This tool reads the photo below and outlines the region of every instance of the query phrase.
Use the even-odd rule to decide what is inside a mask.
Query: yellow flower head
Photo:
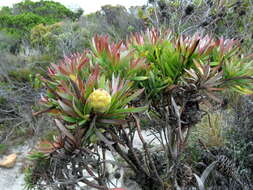
[[[77,80],[77,79],[76,75],[72,74],[69,75],[69,76],[71,80],[76,82]]]
[[[109,108],[111,101],[111,97],[109,93],[106,90],[102,89],[99,89],[95,90],[89,95],[88,100],[87,100],[90,105],[94,110],[94,111],[98,112],[103,113]]]

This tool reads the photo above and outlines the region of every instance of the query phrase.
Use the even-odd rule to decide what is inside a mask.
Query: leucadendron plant
[[[103,73],[109,78],[113,75],[116,75],[128,80],[135,81],[142,81],[147,79],[146,73],[149,69],[149,63],[145,62],[145,58],[134,55],[134,51],[130,49],[121,41],[117,43],[110,42],[108,36],[100,36],[96,35],[92,41],[92,50],[91,59],[99,64]]]
[[[242,59],[238,58],[239,43],[235,40],[221,38],[217,40],[207,35],[203,37],[199,33],[191,37],[182,35],[178,36],[172,34],[169,30],[164,32],[153,29],[154,30],[149,30],[143,34],[135,34],[129,38],[127,45],[130,49],[134,49],[137,56],[141,58],[145,58],[148,64],[150,64],[150,70],[147,74],[148,79],[141,83],[145,90],[147,95],[152,97],[150,98],[158,97],[165,91],[175,86],[180,84],[189,73],[190,69],[197,72],[199,71],[199,62],[202,65],[208,65],[209,69],[205,71],[209,78],[210,70],[220,75],[223,82],[222,83],[212,83],[216,86],[231,85],[229,86],[241,93],[252,93],[252,86],[244,84],[251,81],[252,73],[252,60],[245,64],[246,58]]]
[[[253,63],[251,55],[244,58],[239,51],[239,44],[237,40],[223,38],[215,39],[207,35],[205,36],[198,34],[192,36],[174,35],[170,31],[164,32],[152,29],[142,34],[136,34],[130,37],[127,44],[128,49],[133,49],[136,56],[145,59],[150,66],[150,70],[147,74],[148,79],[143,81],[138,82],[139,86],[145,89],[145,96],[149,103],[150,110],[148,113],[153,115],[152,119],[157,121],[161,124],[150,127],[152,131],[156,131],[159,135],[155,135],[160,142],[165,154],[164,161],[166,167],[165,171],[169,171],[169,173],[164,173],[154,180],[160,184],[158,189],[166,189],[168,184],[175,188],[184,188],[190,185],[194,177],[193,172],[189,166],[185,163],[180,163],[185,148],[192,128],[200,121],[207,112],[201,109],[201,104],[204,103],[210,107],[215,103],[224,104],[220,94],[224,90],[231,89],[243,94],[253,94]],[[164,136],[166,139],[158,138]],[[168,178],[163,178],[165,174]],[[154,187],[149,189],[156,189]]]
[[[145,107],[136,108],[127,105],[142,93],[143,89],[134,90],[132,87],[133,82],[122,79],[119,76],[115,77],[113,73],[110,78],[101,74],[99,65],[91,63],[88,57],[84,54],[75,54],[66,58],[58,64],[53,64],[48,69],[48,76],[42,78],[42,83],[47,89],[47,93],[41,97],[41,103],[47,108],[44,110],[54,116],[56,125],[63,135],[69,139],[69,146],[63,148],[71,148],[67,151],[72,151],[79,146],[90,144],[91,142],[95,142],[97,133],[106,131],[111,125],[119,125],[125,122],[123,121],[129,113],[144,111]],[[79,139],[75,139],[74,135],[78,132]]]
[[[30,157],[34,159],[37,155],[41,162],[41,154],[50,164],[42,170],[46,173],[50,173],[52,168],[61,160],[65,160],[65,164],[56,167],[57,173],[52,174],[52,178],[61,180],[61,176],[68,175],[64,171],[69,167],[75,167],[79,165],[80,173],[74,175],[85,175],[85,171],[92,179],[96,175],[96,183],[86,179],[86,177],[79,181],[91,187],[102,189],[108,189],[106,183],[106,175],[107,169],[105,165],[106,160],[105,155],[106,151],[118,152],[119,155],[125,155],[119,145],[125,143],[117,136],[123,127],[127,127],[129,114],[146,111],[147,107],[134,107],[130,103],[142,93],[144,89],[133,88],[134,82],[127,77],[123,79],[121,74],[116,70],[109,75],[101,65],[94,62],[95,59],[91,60],[93,54],[86,52],[82,54],[77,53],[65,58],[58,64],[53,64],[49,67],[47,76],[41,77],[42,84],[46,89],[46,93],[42,95],[40,102],[42,104],[43,110],[34,114],[35,115],[47,112],[54,118],[55,124],[59,131],[59,135],[54,137],[54,142],[42,141],[38,144],[37,149]],[[27,178],[31,183],[32,174],[37,175],[37,168],[36,166]],[[33,184],[26,187],[36,186],[37,181],[33,181]],[[51,183],[49,180],[42,177],[47,183]],[[78,160],[74,159],[70,159],[78,156]],[[127,71],[132,70],[130,69],[135,67],[129,67]],[[58,172],[64,172],[58,176]],[[72,183],[76,184],[78,180]]]
[[[71,183],[61,183],[56,187],[65,188],[74,188],[80,182],[97,189],[108,189],[108,184],[110,180],[108,176],[106,152],[116,153],[131,171],[132,178],[145,190],[183,189],[197,186],[193,179],[196,175],[189,164],[184,162],[183,155],[192,128],[202,119],[206,112],[200,108],[203,102],[209,107],[213,104],[222,104],[223,100],[219,94],[222,90],[231,89],[244,94],[251,94],[253,90],[252,80],[253,72],[253,63],[251,57],[239,56],[239,43],[235,40],[215,39],[207,35],[203,36],[197,34],[193,36],[175,35],[169,31],[164,32],[153,29],[145,33],[132,35],[126,42],[110,43],[107,36],[94,36],[92,49],[82,54],[75,54],[66,58],[58,64],[52,64],[48,71],[48,76],[42,78],[42,83],[48,91],[41,97],[41,102],[45,108],[42,112],[49,112],[55,119],[55,123],[60,132],[53,142],[48,143],[48,147],[38,149],[48,155],[51,163],[46,172],[53,173],[53,176],[47,176],[42,179],[52,186],[55,180],[64,181],[71,179]],[[143,123],[150,123],[152,134],[159,144],[159,150],[151,151],[150,144],[143,136]],[[139,147],[135,146],[136,134],[143,146]],[[215,164],[208,168],[208,174],[203,174],[206,179]],[[135,107],[132,105],[142,105],[147,103],[147,107]],[[145,110],[145,114],[139,115]],[[196,179],[200,185],[199,178]],[[72,179],[73,174],[76,178]],[[86,176],[93,179],[89,180]],[[141,97],[139,95],[144,92]]]

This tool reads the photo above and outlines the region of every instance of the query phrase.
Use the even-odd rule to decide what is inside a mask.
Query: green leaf
[[[58,98],[58,103],[64,112],[72,116],[76,116],[76,114],[72,108],[68,105],[64,103],[64,102],[59,99]]]
[[[55,119],[55,122],[57,127],[61,132],[62,133],[68,137],[68,138],[72,140],[72,142],[76,143],[76,139],[75,138],[65,126],[57,119]]]
[[[100,88],[105,89],[106,85],[106,80],[104,75],[103,75],[101,76],[100,77],[98,83],[98,88]]]
[[[134,108],[136,107],[130,108],[126,108],[118,109],[113,111],[113,114],[119,114],[124,113],[122,114],[127,113],[134,113],[146,111],[148,108],[148,106],[143,106],[145,107],[140,107]]]
[[[143,81],[148,79],[148,77],[144,76],[139,76],[131,78],[130,79],[130,80],[135,81]]]
[[[89,114],[90,113],[92,109],[89,103],[87,101],[84,106],[83,113],[85,114]]]
[[[74,130],[76,127],[76,125],[66,125],[66,128],[72,130]]]
[[[131,83],[126,83],[123,87],[123,88],[116,92],[112,97],[111,101],[111,105],[108,111],[108,113],[115,109],[119,108],[120,107],[125,106],[125,104],[123,102],[124,99],[126,99],[126,94],[128,94],[131,87]]]
[[[73,107],[75,112],[82,118],[86,118],[84,116],[78,108],[76,107],[75,102],[75,97],[73,97],[72,102]]]
[[[72,101],[72,98],[72,97],[74,97],[69,94],[65,93],[57,92],[58,95],[64,99],[71,101]]]
[[[75,123],[79,121],[79,119],[70,117],[68,116],[64,116],[63,114],[62,119],[64,120],[71,123]]]
[[[47,91],[47,95],[49,99],[50,98],[54,99],[55,97],[55,95],[49,91]]]
[[[86,133],[85,134],[83,139],[86,141],[89,141],[90,137],[95,134],[95,128],[94,127],[90,127]]]
[[[120,104],[121,105],[125,105],[139,96],[144,90],[145,89],[142,89],[138,90],[130,96],[123,100]]]
[[[88,120],[89,119],[85,119],[81,121],[77,124],[80,126],[84,125]]]

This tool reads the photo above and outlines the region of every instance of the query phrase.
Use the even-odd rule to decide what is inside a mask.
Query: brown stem
[[[97,182],[98,180],[98,179],[93,172],[89,167],[85,165],[86,166],[84,166],[89,175],[93,177]]]
[[[166,137],[167,141],[166,142],[168,150],[170,154],[171,158],[174,158],[174,154],[173,145],[174,144],[173,141],[174,137],[173,136],[173,131],[172,133],[171,128],[169,124],[167,122],[166,127],[166,132],[167,130]]]
[[[152,168],[155,175],[162,187],[163,190],[164,188],[164,184],[158,173],[152,158],[149,151],[148,152],[147,144],[144,139],[141,133],[140,122],[140,121],[135,115],[131,115],[133,116],[136,123],[137,130],[139,137],[143,144],[143,146],[145,153],[149,160]]]
[[[175,114],[177,119],[177,122],[178,126],[176,130],[178,133],[177,135],[179,136],[180,143],[184,142],[183,141],[182,130],[181,119],[181,115],[180,110],[179,110],[177,105],[172,95],[171,97],[171,102],[174,109]]]
[[[171,128],[169,124],[169,112],[168,107],[166,110],[166,107],[164,111],[165,115],[164,113],[165,122],[165,126],[164,131],[163,129],[165,136],[164,134],[165,138],[165,142],[167,146],[167,149],[169,153],[171,158],[173,158],[174,154],[173,156],[172,140]],[[168,154],[168,159],[170,159],[169,156]]]
[[[125,160],[134,171],[135,173],[139,173],[139,171],[136,167],[132,162],[131,159],[130,161],[126,153],[122,150],[118,144],[119,143],[116,143],[112,145],[117,153]]]
[[[44,113],[48,112],[53,109],[54,109],[54,106],[48,108],[47,109],[36,112],[33,112],[32,114],[33,116],[37,116]]]
[[[105,177],[106,171],[106,164],[104,161],[102,164],[102,176]],[[106,153],[105,155],[106,150],[102,147],[102,152],[103,160],[106,160]]]
[[[122,129],[122,130],[125,136],[126,142],[127,145],[129,149],[133,156],[133,159],[137,162],[138,168],[148,176],[149,176],[149,172],[143,167],[142,168],[142,164],[138,158],[134,150],[133,149],[132,143],[131,145],[129,138],[128,137],[128,136],[123,128]]]

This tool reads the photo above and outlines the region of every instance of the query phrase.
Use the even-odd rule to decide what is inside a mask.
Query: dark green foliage
[[[33,182],[33,178],[32,171],[33,171],[32,168],[28,168],[30,167],[27,168],[24,170],[25,176],[24,178],[25,184],[24,188],[28,190],[30,190],[34,189],[35,184],[34,186]]]
[[[39,176],[34,175],[35,171],[36,172],[39,174],[47,170],[47,169],[49,165],[49,161],[45,156],[45,155],[39,152],[32,152],[28,157],[29,160],[33,162],[36,167],[27,167],[24,172],[25,173],[25,177],[24,179],[25,183],[25,187],[24,188],[28,190],[31,190],[35,188],[36,183]]]
[[[47,18],[47,20],[51,20],[55,22],[59,21],[60,20],[68,18],[73,20],[77,18],[79,18],[81,12],[79,11],[76,13],[73,12],[67,8],[63,5],[57,2],[51,1],[47,1],[42,0],[38,2],[35,2],[28,0],[23,1],[23,2],[15,4],[13,8],[14,14],[20,14],[30,12],[38,15]]]
[[[227,113],[227,117],[229,117],[225,120],[231,125],[231,128],[227,131],[226,135],[229,140],[229,142],[228,146],[232,154],[234,159],[240,167],[241,168],[240,172],[244,173],[248,173],[252,181],[253,173],[253,161],[252,157],[253,153],[253,136],[252,138],[253,131],[253,127],[252,122],[253,124],[252,115],[253,111],[252,106],[253,102],[252,101],[252,97],[247,97],[239,96],[237,100],[233,99],[229,96],[229,103],[230,101],[229,107],[232,107],[233,112],[233,116],[229,116],[229,112]]]
[[[24,35],[28,36],[31,29],[35,26],[39,24],[52,24],[60,21],[64,19],[76,20],[83,14],[82,10],[80,9],[75,13],[68,9],[63,5],[57,2],[49,1],[44,1],[42,0],[38,2],[34,2],[29,0],[26,0],[16,4],[12,8],[4,7],[0,10],[0,29],[15,36],[24,38]]]
[[[81,17],[83,13],[82,9],[73,12],[57,2],[42,0],[36,2],[25,0],[20,3],[15,4],[13,8],[3,7],[0,11],[0,128],[0,155],[7,150],[4,140],[18,144],[16,137],[22,136],[23,141],[32,135],[34,129],[49,130],[44,134],[39,132],[41,138],[56,142],[55,147],[63,146],[68,152],[73,144],[68,138],[65,145],[61,145],[62,139],[56,137],[57,133],[45,118],[36,118],[32,116],[32,112],[39,112],[38,106],[34,103],[40,95],[44,93],[37,72],[44,76],[48,63],[57,63],[59,58],[73,54],[72,61],[82,53],[84,48],[96,48],[93,53],[97,55],[90,60],[90,64],[100,64],[101,72],[108,78],[114,74],[114,78],[120,76],[134,81],[134,87],[145,87],[145,93],[126,109],[129,113],[134,109],[130,106],[136,106],[145,102],[142,98],[146,95],[154,101],[147,112],[149,119],[140,113],[142,131],[146,126],[150,130],[162,127],[169,121],[171,131],[177,131],[175,121],[182,122],[182,129],[184,133],[189,131],[202,115],[202,104],[198,104],[198,99],[207,97],[222,101],[224,94],[217,94],[221,87],[231,87],[235,90],[247,94],[252,93],[252,76],[253,70],[251,57],[246,56],[251,49],[253,36],[252,17],[252,3],[248,0],[241,1],[235,0],[212,1],[206,0],[151,0],[143,7],[132,7],[129,11],[125,7],[106,5],[101,10]],[[223,166],[235,164],[236,169],[243,178],[242,182],[253,180],[253,173],[252,104],[252,100],[248,96],[247,101],[241,100],[237,102],[228,99],[228,110],[232,101],[232,112],[227,111],[222,108],[223,117],[216,117],[220,123],[214,121],[211,116],[204,118],[203,126],[198,126],[202,134],[193,134],[192,143],[188,145],[183,143],[180,151],[181,155],[175,164],[180,170],[177,175],[178,185],[183,186],[184,170],[189,169],[199,176],[217,157],[220,165],[210,174],[206,186],[219,189],[239,189],[226,184],[217,184],[233,181],[232,175],[226,177],[226,172],[221,172]],[[27,189],[37,188],[46,179],[63,180],[64,176],[58,175],[51,177],[53,164],[61,171],[70,171],[71,176],[79,176],[67,167],[78,159],[93,158],[89,155],[78,152],[75,158],[59,154],[59,158],[69,158],[60,163],[58,157],[50,163],[43,154],[35,153],[30,156],[34,165],[26,170],[25,180]],[[156,38],[144,38],[145,44],[133,44],[132,48],[115,42],[122,40],[123,44],[127,44],[128,36],[131,32],[142,32],[146,27],[159,27],[160,35],[165,34],[163,29],[168,28],[176,34],[173,38],[166,35],[154,44],[146,40]],[[192,34],[199,30],[203,38],[205,34],[212,34],[214,45],[222,40],[224,44],[216,48],[208,55],[198,53],[204,42],[212,43],[206,38],[201,42],[197,39],[191,47],[187,37]],[[173,163],[162,151],[153,156],[159,175],[165,178],[171,174],[163,167]],[[66,101],[77,114],[83,115],[82,102],[77,101],[75,83],[65,80],[69,86],[65,90],[70,91],[74,98]],[[225,48],[229,41],[225,43],[221,37],[236,39],[240,43],[237,49],[221,58],[218,51]],[[160,189],[159,182],[143,177],[144,171],[140,177],[134,176],[139,185],[148,184],[147,189]],[[139,66],[133,72],[128,70],[132,55],[135,59],[141,57],[133,65],[143,63],[149,66],[139,72]],[[95,34],[107,34],[108,38],[99,37],[96,41],[98,48],[92,47],[91,38]],[[71,133],[75,130],[69,123],[77,123],[69,117],[63,117],[64,123],[68,128]],[[100,50],[101,45],[108,39],[109,45],[104,48],[112,51]],[[165,180],[166,188],[172,189],[172,179]],[[217,69],[220,75],[213,74],[214,67],[220,64],[223,66]],[[83,76],[74,80],[79,84],[84,81]],[[82,160],[77,168],[81,170],[86,160]],[[203,140],[208,149],[202,147],[198,140]],[[122,142],[127,138],[123,133],[119,133]],[[165,123],[160,117],[165,119],[165,113],[170,116]],[[90,137],[91,143],[97,142],[98,138]],[[138,151],[134,151],[139,159],[144,163]],[[219,85],[223,81],[218,77],[222,75],[225,82],[223,86]],[[231,56],[242,52],[248,52],[241,56]],[[116,106],[118,98],[112,99]],[[181,118],[175,117],[175,113],[179,113]],[[117,172],[113,177],[120,178]],[[150,148],[156,148],[155,145],[150,144]],[[193,179],[192,189],[196,185]],[[172,141],[175,136],[168,136]],[[70,111],[63,106],[66,113]],[[156,111],[162,110],[160,116]],[[59,90],[60,95],[66,95]],[[51,110],[55,115],[57,110]],[[164,102],[166,109],[162,109]],[[67,175],[66,180],[71,179]],[[116,59],[119,54],[120,60]],[[117,126],[116,131],[121,127]],[[161,175],[166,172],[166,176]],[[101,84],[106,83],[102,80]]]
[[[26,12],[28,13],[24,13],[17,15],[6,15],[0,16],[0,23],[1,29],[15,36],[19,36],[28,34],[31,29],[38,24],[42,23],[46,24],[46,20],[42,17],[33,13],[30,13]]]
[[[30,78],[30,75],[33,74],[32,70],[31,70],[27,68],[24,68],[15,70],[9,72],[9,78],[10,76],[11,80],[21,82],[28,82]]]
[[[17,52],[16,51],[16,47],[18,40],[14,37],[11,35],[9,35],[4,32],[0,32],[0,42],[1,40],[0,47],[0,51],[9,51],[13,53]]]
[[[4,15],[11,14],[11,8],[6,6],[5,6],[1,8],[0,12],[0,16]]]

